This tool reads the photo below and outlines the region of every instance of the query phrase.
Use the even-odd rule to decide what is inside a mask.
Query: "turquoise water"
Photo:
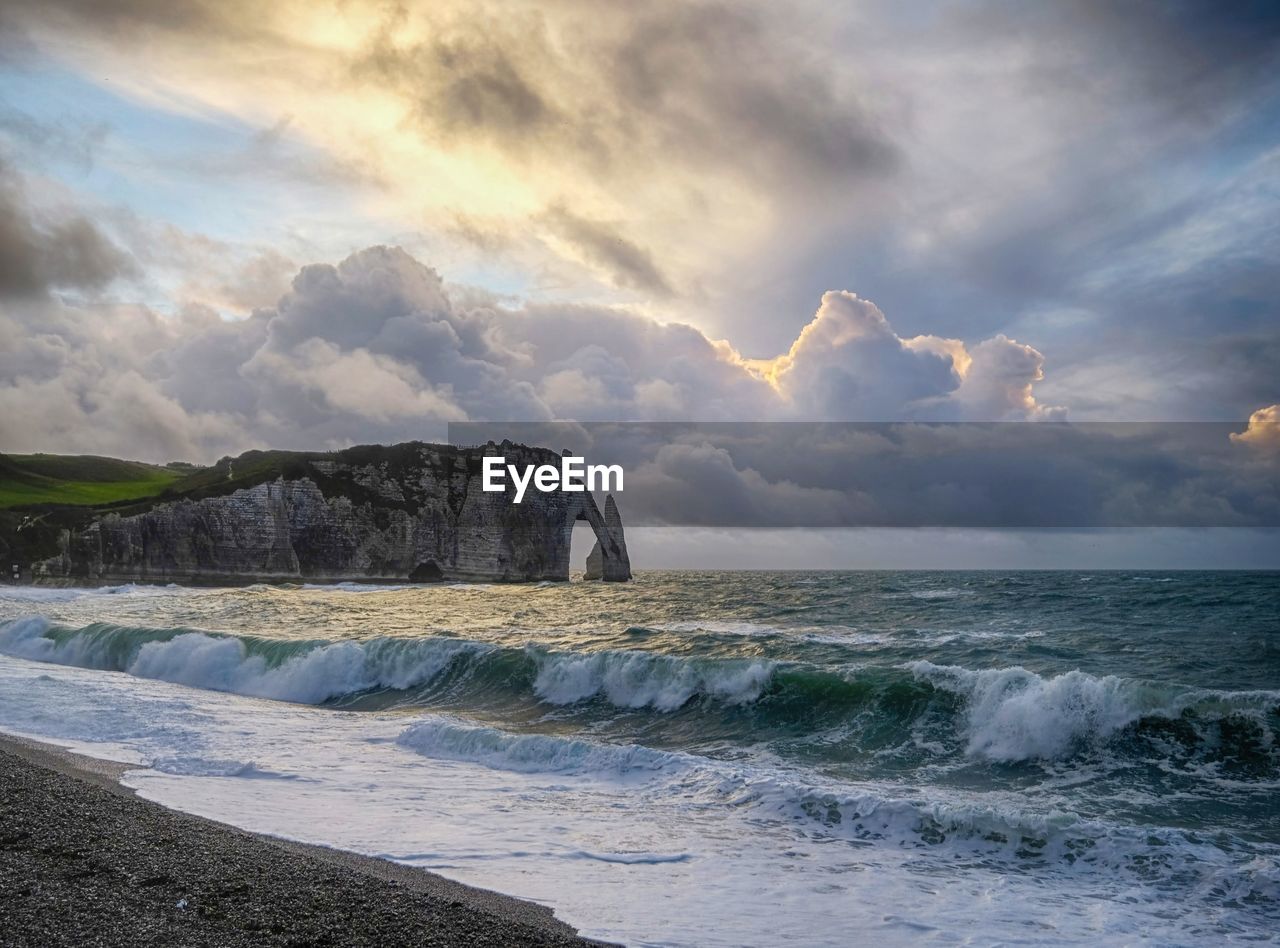
[[[353,715],[402,716],[408,728],[400,743],[431,756],[521,770],[563,766],[617,768],[616,752],[657,769],[675,760],[746,770],[792,788],[777,817],[803,823],[805,838],[940,851],[961,843],[986,869],[1024,878],[1069,871],[1106,873],[1142,889],[1149,904],[1211,920],[1183,931],[1190,943],[1217,933],[1265,937],[1280,920],[1280,573],[1013,572],[707,573],[644,572],[628,585],[247,588],[222,590],[123,588],[98,591],[19,589],[0,594],[0,652],[13,656],[321,707]],[[873,818],[867,788],[913,807],[905,820]]]

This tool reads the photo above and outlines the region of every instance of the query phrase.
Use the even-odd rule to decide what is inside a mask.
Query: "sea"
[[[626,584],[174,587],[129,585],[91,589],[0,587],[0,728],[134,765],[123,780],[142,797],[258,832],[375,855],[548,905],[586,935],[631,945],[1090,944],[1211,945],[1276,941],[1280,924],[1280,574],[1257,572],[649,572]]]

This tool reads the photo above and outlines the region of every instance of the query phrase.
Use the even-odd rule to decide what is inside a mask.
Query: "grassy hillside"
[[[392,446],[363,445],[337,452],[251,451],[204,468],[183,465],[165,467],[101,457],[42,455],[0,455],[0,564],[26,564],[58,554],[59,537],[66,531],[78,532],[106,513],[128,516],[142,513],[161,503],[222,496],[282,477],[287,480],[310,478],[329,496],[346,496],[354,502],[416,510],[413,500],[391,500],[378,494],[347,474],[334,474],[323,462],[341,461],[353,465],[376,465],[391,477],[420,465],[420,443],[411,442]],[[479,474],[479,456],[472,451],[471,462]],[[446,454],[457,449],[440,447]]]
[[[103,457],[34,454],[30,455],[0,455],[0,509],[39,504],[94,506],[156,496],[189,473],[164,467]]]

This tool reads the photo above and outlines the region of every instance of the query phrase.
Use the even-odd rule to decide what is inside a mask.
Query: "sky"
[[[442,436],[449,421],[1213,421],[1238,423],[1254,472],[1280,414],[1280,7],[1271,2],[927,0],[838,3],[551,2],[149,2],[145,0],[7,0],[0,16],[0,449],[203,462],[257,447],[313,449]],[[1273,535],[1236,533],[1215,545],[1186,541],[1187,565],[1222,559],[1221,543],[1238,543],[1237,559],[1280,564]],[[857,536],[836,560],[850,562],[896,541],[909,561],[919,541]],[[1005,541],[984,565],[1026,560],[1030,546]],[[1128,537],[1116,548],[1169,556],[1169,542]],[[1075,559],[1096,540],[1064,540]]]

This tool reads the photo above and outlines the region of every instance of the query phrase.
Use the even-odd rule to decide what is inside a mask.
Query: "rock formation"
[[[500,454],[513,464],[558,464],[560,457],[550,450],[509,444],[462,448],[414,442],[390,447],[368,446],[327,454],[249,452],[190,479],[200,486],[181,497],[114,512],[96,512],[88,521],[59,530],[56,555],[31,563],[34,581],[73,583],[152,582],[209,583],[354,580],[383,582],[568,580],[573,523],[586,519],[597,536],[599,577],[607,581],[624,581],[631,575],[617,507],[610,495],[603,518],[590,492],[528,491],[520,505],[512,504],[512,493],[482,491],[481,458]]]
[[[606,496],[604,519],[604,537],[600,537],[597,530],[597,539],[586,561],[585,580],[624,581],[630,578],[630,567],[621,517],[612,494]]]

